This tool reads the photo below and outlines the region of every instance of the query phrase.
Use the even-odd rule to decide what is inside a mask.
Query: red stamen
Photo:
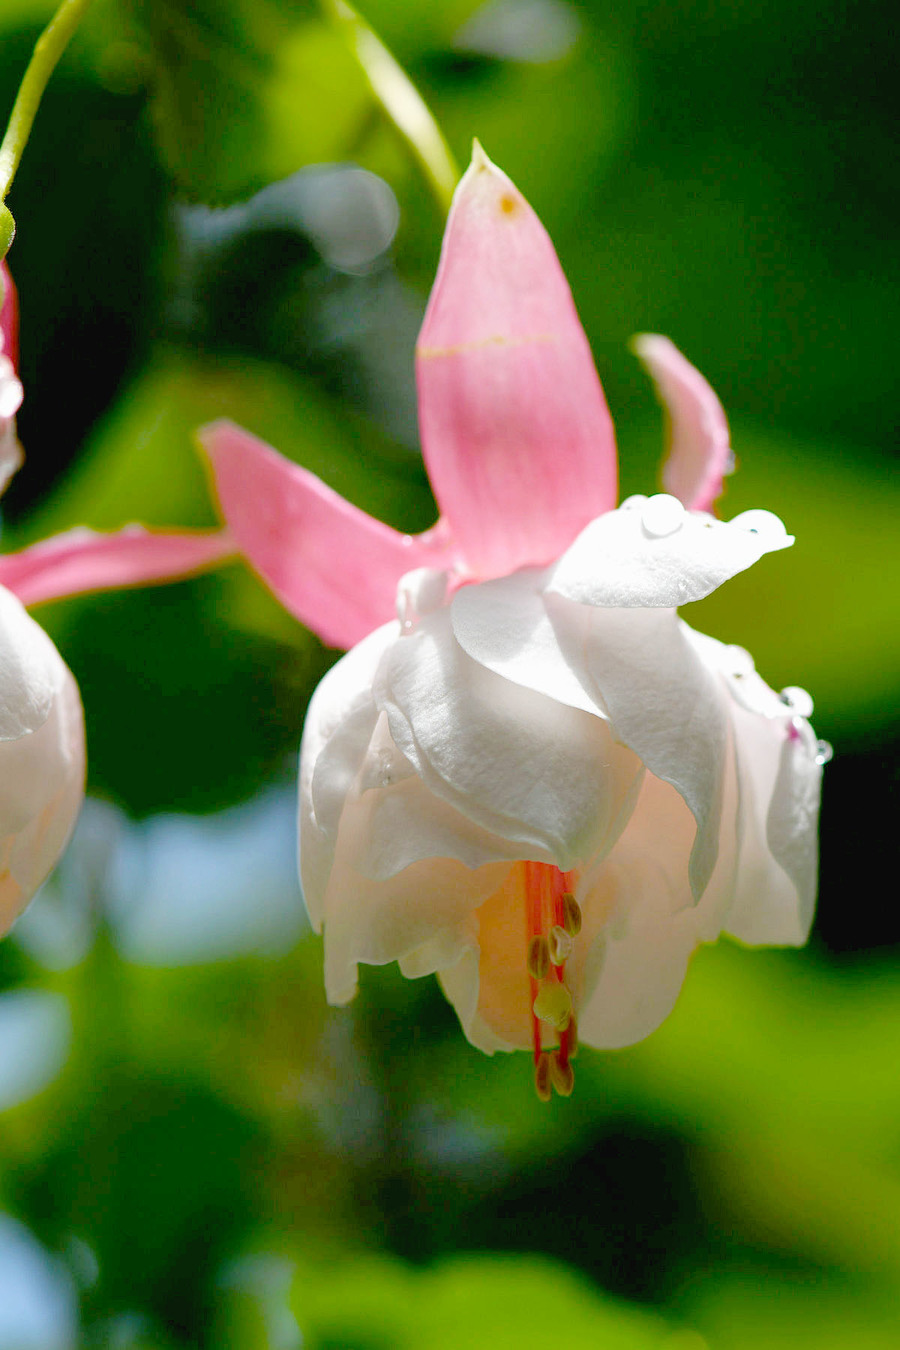
[[[526,925],[526,952],[533,937],[546,935],[555,924],[564,928],[565,920],[564,894],[575,889],[576,873],[562,872],[553,865],[535,862],[524,862]],[[536,1065],[542,1052],[542,1031],[540,1019],[531,1011],[533,1056]],[[560,1054],[564,1067],[568,1062],[569,1036],[563,1031],[560,1035]],[[532,1007],[539,991],[539,982],[529,974],[531,1003]],[[565,964],[551,967],[558,982],[564,982]]]
[[[543,933],[541,895],[540,864],[525,862],[526,951],[532,938]],[[539,1020],[532,1010],[531,1019],[533,1054],[535,1066],[541,1057],[542,1046],[541,1028]],[[530,992],[530,1004],[532,1008],[538,992],[538,982],[529,974]]]

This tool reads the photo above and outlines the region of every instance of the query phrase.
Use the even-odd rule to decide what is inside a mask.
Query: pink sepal
[[[709,512],[723,491],[723,479],[733,466],[728,426],[723,408],[709,384],[666,337],[644,333],[633,340],[633,348],[652,378],[669,419],[669,448],[662,474],[665,490],[677,497],[687,509]]]
[[[15,368],[18,369],[18,301],[16,288],[7,264],[4,259],[0,264],[3,284],[3,298],[0,310],[0,332],[2,332],[2,351],[10,360]]]
[[[105,534],[86,528],[78,528],[59,534],[21,551],[0,556],[0,584],[12,592],[27,606],[78,593],[175,579],[197,571],[235,552],[234,543],[226,530],[202,532],[155,532],[138,525],[130,525],[117,532]]]
[[[435,496],[470,571],[481,579],[506,574],[526,564],[545,564],[559,556],[590,521],[616,505],[616,454],[612,424],[588,344],[550,237],[522,195],[476,144],[471,165],[457,189],[444,238],[440,264],[417,347],[420,430],[424,455]]]
[[[221,511],[236,543],[285,607],[330,646],[348,648],[395,615],[397,583],[404,573],[420,567],[445,568],[454,561],[442,523],[422,536],[403,535],[349,503],[314,475],[290,461],[237,425],[223,420],[201,429],[199,437],[212,465]]]

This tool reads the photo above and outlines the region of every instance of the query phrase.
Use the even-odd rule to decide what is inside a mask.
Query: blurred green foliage
[[[89,726],[93,805],[59,874],[0,951],[0,1245],[0,1345],[316,1350],[565,1344],[698,1350],[892,1348],[900,1335],[900,996],[896,952],[900,921],[876,869],[895,828],[900,670],[891,295],[897,283],[888,7],[678,0],[616,5],[609,0],[372,0],[362,11],[426,98],[461,163],[474,134],[521,186],[552,232],[591,340],[619,432],[623,492],[648,490],[658,470],[661,419],[626,341],[637,330],[669,332],[718,389],[731,419],[739,466],[726,507],[779,512],[798,541],[700,605],[691,622],[750,649],[770,683],[807,685],[817,698],[816,730],[836,744],[826,783],[821,914],[810,952],[757,954],[726,946],[699,954],[675,1014],[648,1042],[618,1054],[580,1054],[575,1097],[542,1108],[520,1056],[488,1061],[466,1045],[432,981],[405,983],[393,969],[368,971],[353,1009],[325,1008],[317,939],[299,935],[288,801],[306,700],[331,659],[239,565],[176,587],[57,603],[40,614],[80,680]],[[4,501],[5,547],[78,523],[212,523],[214,516],[193,430],[208,419],[230,415],[395,526],[425,529],[434,513],[416,442],[411,348],[437,258],[443,219],[409,146],[376,98],[329,9],[304,0],[98,0],[46,95],[11,201],[20,230],[9,259],[21,293],[24,467]],[[7,107],[49,6],[41,0],[0,0],[0,91]],[[16,1283],[56,1317],[4,1343]],[[216,812],[203,822],[158,814]],[[383,181],[347,176],[351,162]]]

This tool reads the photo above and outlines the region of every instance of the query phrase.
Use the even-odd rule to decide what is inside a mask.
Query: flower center
[[[536,1092],[541,1100],[548,1101],[554,1088],[561,1096],[570,1096],[574,1085],[574,1074],[571,1061],[576,1049],[576,1030],[571,993],[565,981],[565,964],[572,951],[574,940],[581,928],[581,913],[574,894],[577,875],[544,863],[524,862],[527,947],[526,965],[531,987],[531,1020]],[[549,1050],[544,1048],[544,1036],[555,1036],[558,1044]]]

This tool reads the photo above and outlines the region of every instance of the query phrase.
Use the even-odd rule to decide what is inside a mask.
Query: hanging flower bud
[[[81,803],[85,771],[85,750],[82,711],[76,683],[50,639],[11,593],[0,586],[0,934],[6,931],[54,866],[72,830]]]

